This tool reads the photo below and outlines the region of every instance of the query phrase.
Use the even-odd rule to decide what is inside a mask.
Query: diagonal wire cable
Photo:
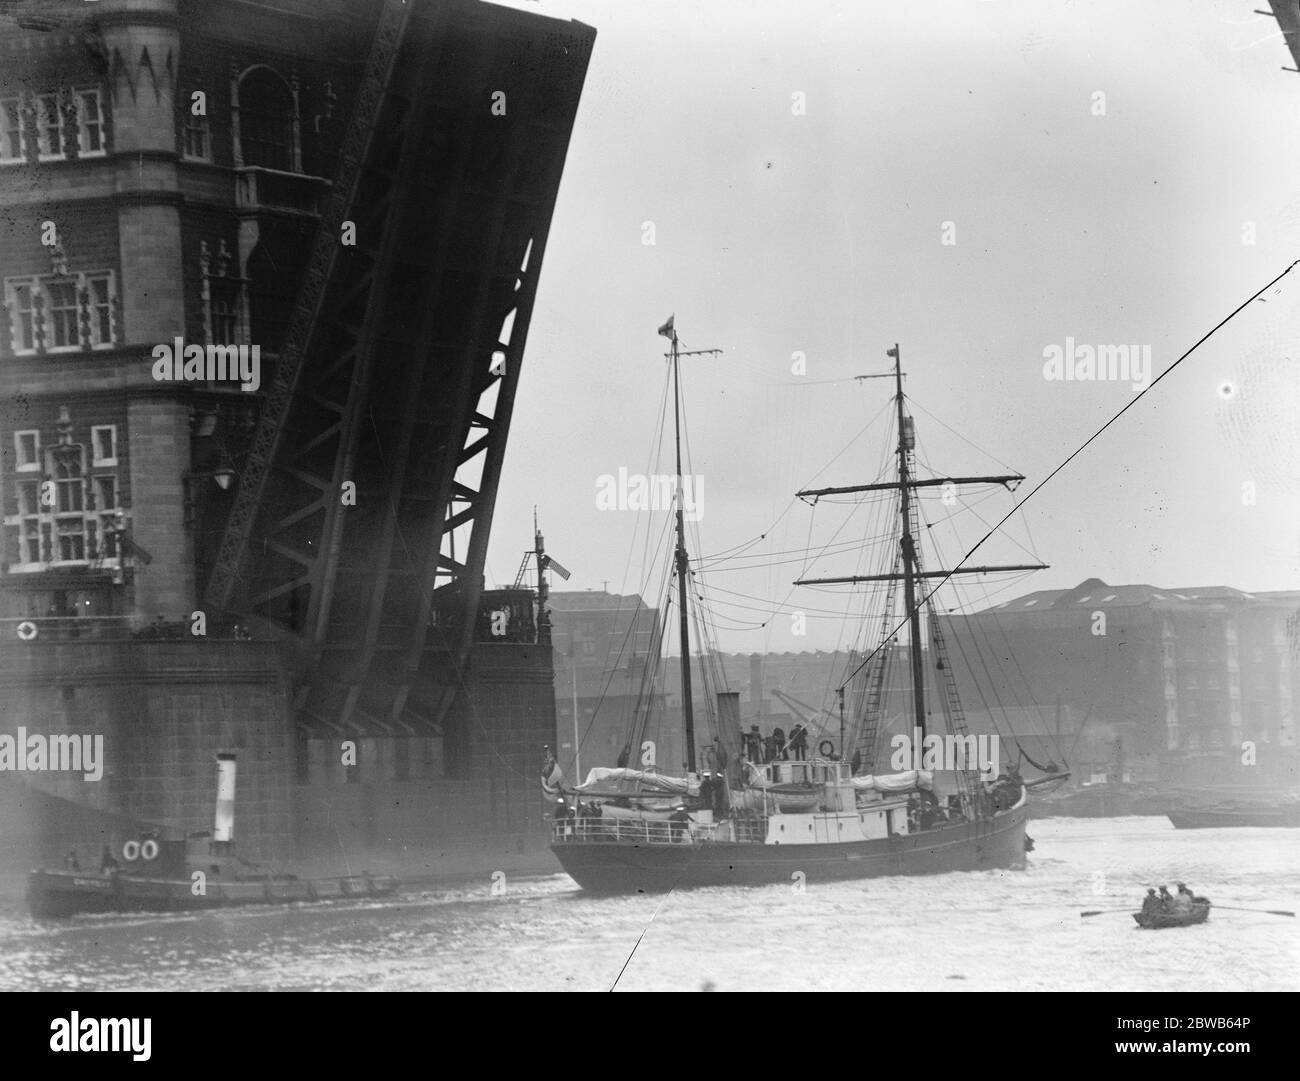
[[[1039,491],[1124,414],[1197,349],[1250,304],[1293,271],[1300,262],[1299,258],[1232,310],[1167,367],[1145,388],[1126,404],[1068,456],[990,529],[925,595],[917,604],[918,609],[928,601],[971,557],[992,536]],[[846,679],[845,685],[883,647],[883,643],[866,657]],[[894,630],[895,634],[908,623],[905,617]]]

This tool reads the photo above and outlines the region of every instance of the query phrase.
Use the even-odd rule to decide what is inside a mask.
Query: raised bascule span
[[[215,608],[264,618],[300,636],[307,650],[294,708],[299,726],[315,734],[440,732],[471,646],[495,499],[548,229],[592,37],[586,28],[544,20],[504,19],[497,8],[389,0],[383,6],[341,156],[265,406],[241,471],[241,482],[207,581],[206,600]],[[346,222],[356,227],[355,248],[339,243]]]

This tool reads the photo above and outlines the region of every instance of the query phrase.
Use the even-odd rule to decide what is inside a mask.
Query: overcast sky
[[[557,587],[657,594],[642,572],[645,514],[597,508],[601,475],[671,472],[671,458],[652,459],[666,368],[658,325],[673,312],[684,348],[723,348],[721,357],[682,361],[694,474],[703,478],[700,546],[708,555],[768,536],[744,552],[743,570],[713,575],[721,647],[738,652],[835,648],[848,632],[832,613],[855,608],[853,590],[790,589],[805,563],[778,563],[813,541],[854,537],[846,507],[789,506],[798,487],[873,480],[889,433],[879,422],[828,467],[887,401],[890,385],[851,377],[887,368],[886,348],[900,341],[924,459],[938,473],[1024,472],[1023,496],[1136,394],[1130,381],[1048,381],[1044,350],[1068,344],[1149,346],[1154,376],[1300,253],[1300,81],[1274,21],[1252,14],[1252,2],[935,0],[929,3],[547,0],[510,5],[591,24],[598,32],[546,252],[494,522],[489,585],[510,581],[530,540],[535,503],[550,550],[574,575]],[[1270,590],[1300,588],[1300,268],[1195,352],[1024,506],[1007,528],[1052,568],[1018,580],[990,579],[943,605],[983,605],[1084,580]],[[935,532],[951,562],[984,533],[979,518],[961,514]],[[808,574],[853,574],[860,556],[845,550],[807,565]],[[1012,541],[996,541],[974,561],[1029,560]],[[1014,505],[1005,492],[975,506],[990,524]],[[809,613],[804,635],[793,632],[792,612]],[[928,518],[950,514],[928,498]]]

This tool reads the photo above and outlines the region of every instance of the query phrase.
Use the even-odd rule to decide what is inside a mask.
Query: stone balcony
[[[297,173],[279,171],[257,166],[247,166],[236,169],[236,204],[240,210],[271,211],[308,216],[319,216],[324,196],[330,185],[324,178]]]

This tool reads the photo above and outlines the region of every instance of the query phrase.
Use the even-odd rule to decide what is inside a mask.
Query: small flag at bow
[[[548,745],[545,750],[545,759],[541,773],[541,784],[543,791],[548,798],[555,799],[559,794],[564,775]]]
[[[658,330],[658,334],[666,337],[675,342],[677,341],[677,336],[674,328],[675,312]]]

